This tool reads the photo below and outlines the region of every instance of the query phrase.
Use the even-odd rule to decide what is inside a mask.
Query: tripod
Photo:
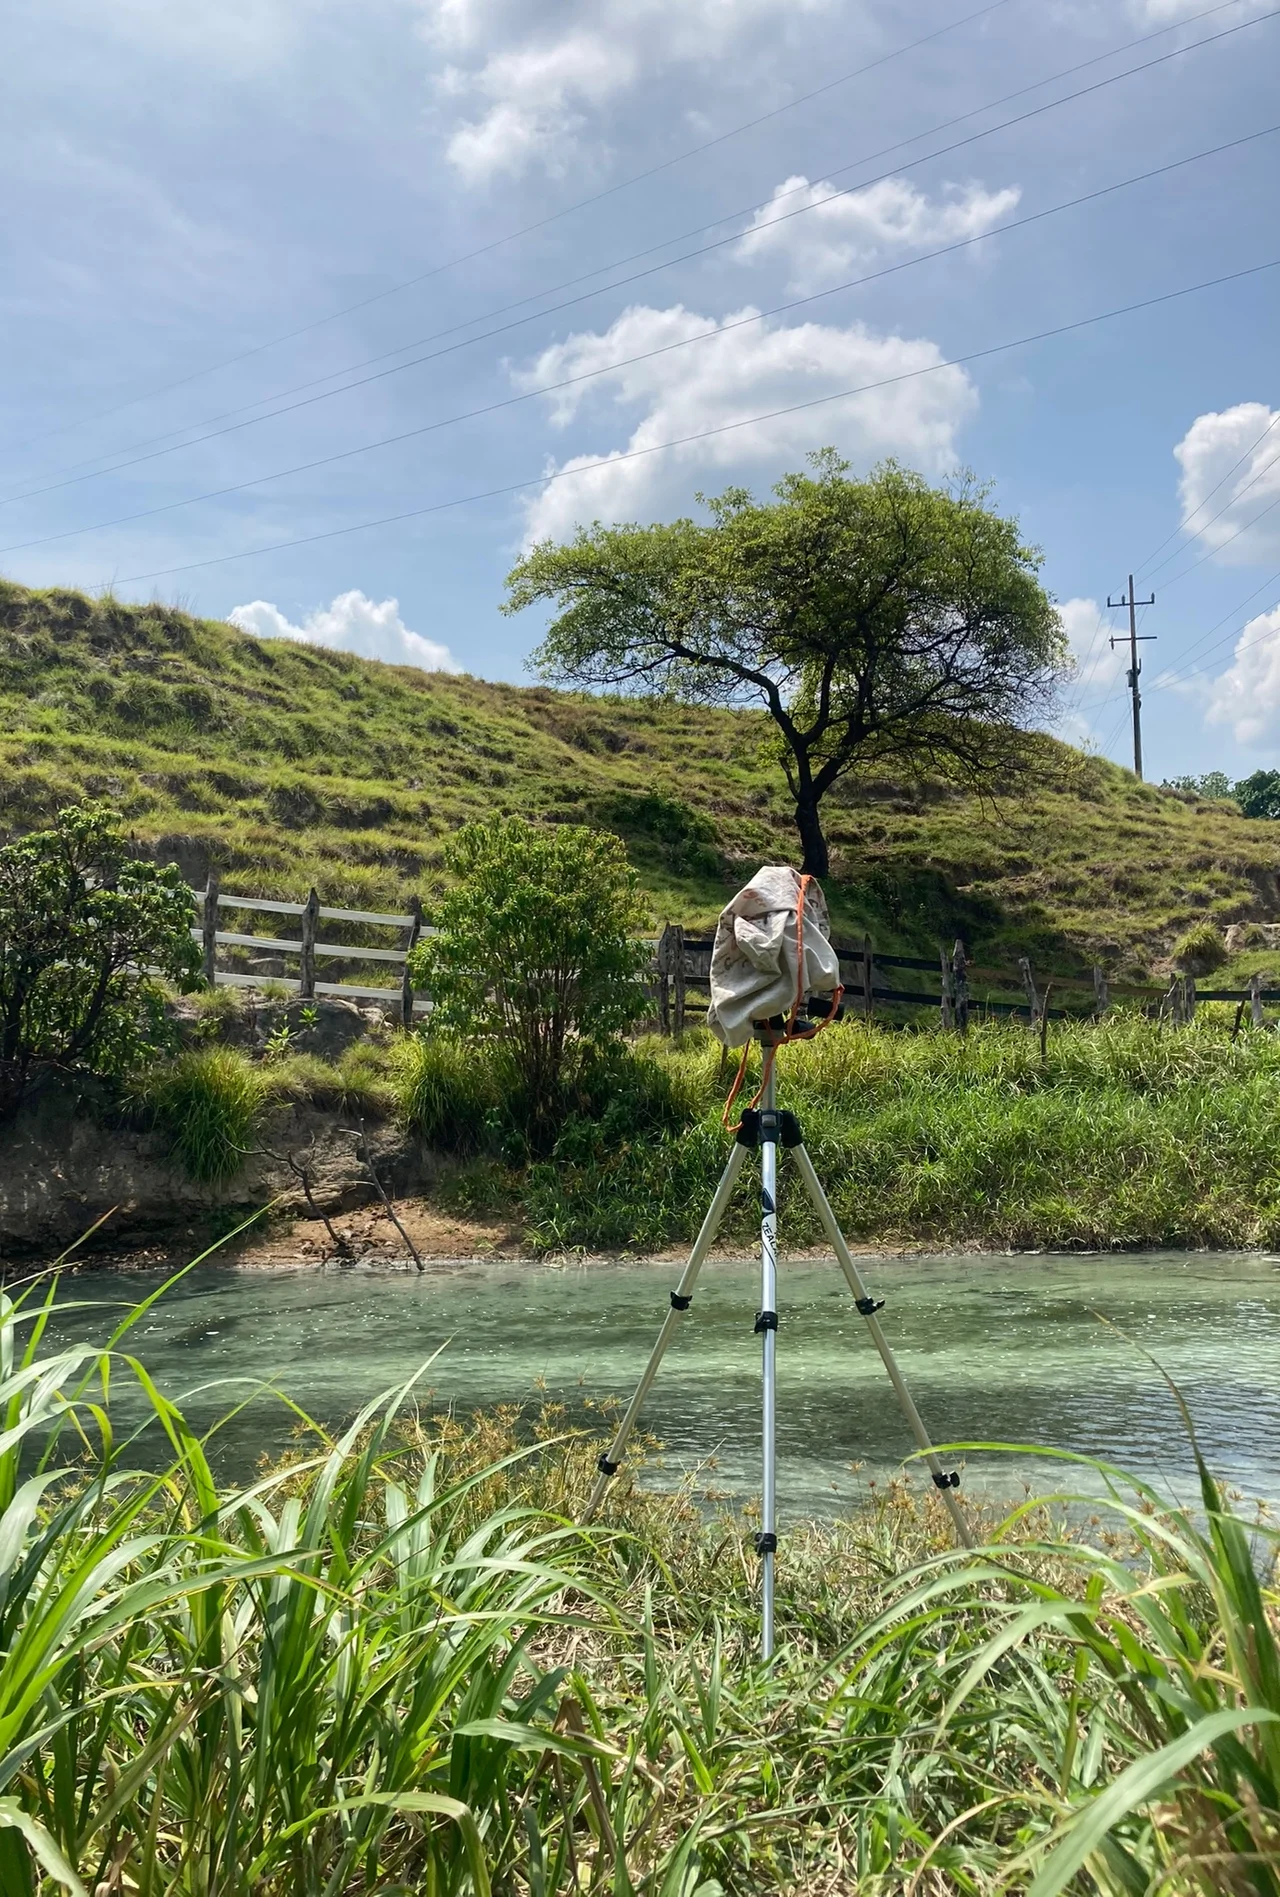
[[[759,1149],[761,1170],[761,1299],[753,1330],[762,1338],[762,1483],[761,1528],[755,1539],[762,1570],[762,1655],[769,1660],[774,1650],[776,1511],[777,1160],[779,1145],[791,1155],[880,1356],[910,1430],[950,1514],[958,1541],[967,1548],[975,1545],[957,1495],[959,1473],[943,1470],[878,1319],[883,1302],[870,1296],[805,1147],[796,1115],[777,1111],[774,1066],[766,1054],[766,1075],[759,1109],[745,1111],[730,1155],[676,1289],[670,1293],[670,1306],[638,1386],[606,1452],[598,1458],[598,1474],[583,1519],[590,1522],[598,1510],[610,1479],[617,1471],[663,1359],[693,1299],[693,1291],[749,1151]],[[777,1043],[759,1035],[766,1048]]]

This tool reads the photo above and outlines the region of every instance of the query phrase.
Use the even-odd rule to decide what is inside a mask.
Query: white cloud
[[[446,148],[450,161],[468,182],[478,184],[540,166],[554,175],[563,174],[574,161],[609,142],[599,121],[605,109],[640,83],[668,75],[675,69],[700,70],[731,57],[736,80],[751,80],[753,68],[747,56],[754,39],[767,35],[769,60],[761,62],[760,80],[767,82],[783,36],[798,16],[830,9],[835,0],[640,0],[562,0],[560,5],[529,6],[526,0],[426,0],[426,33],[448,62],[436,83],[443,102],[457,101],[466,115],[453,129]]]
[[[257,637],[285,637],[317,645],[345,650],[389,663],[414,666],[431,671],[459,672],[461,668],[446,647],[407,628],[400,616],[398,601],[392,597],[376,604],[357,588],[336,597],[330,606],[313,611],[301,624],[292,624],[274,604],[258,600],[234,608],[228,615],[229,622]]]
[[[759,210],[733,255],[746,264],[781,261],[788,270],[791,288],[807,292],[844,279],[857,267],[887,253],[934,247],[976,236],[991,228],[1016,207],[1022,194],[1017,186],[989,193],[979,183],[947,187],[945,196],[933,200],[903,177],[888,178],[855,192],[838,192],[833,184],[795,175],[776,187],[770,203]]]
[[[1271,560],[1280,550],[1280,465],[1280,413],[1259,402],[1246,402],[1224,411],[1200,414],[1173,451],[1182,469],[1180,488],[1184,532],[1201,540],[1208,550],[1220,551],[1224,563],[1241,564]]]
[[[580,471],[548,487],[527,505],[528,539],[563,538],[580,520],[650,518],[669,509],[686,511],[699,481],[783,472],[816,446],[831,442],[863,467],[891,453],[935,475],[954,466],[956,431],[977,407],[977,394],[962,368],[947,365],[933,341],[876,335],[858,322],[844,329],[819,325],[731,327],[753,311],[747,309],[718,321],[677,306],[663,310],[639,306],[624,312],[606,332],[575,335],[545,351],[514,379],[525,389],[583,374],[699,335],[713,338],[602,374],[595,381],[550,397],[553,422],[566,427],[588,401],[641,412],[622,449],[570,457],[560,467]],[[855,387],[917,372],[914,379],[871,390],[858,398],[750,424],[635,460],[620,459],[626,454]]]
[[[1237,744],[1272,751],[1280,749],[1280,604],[1248,622],[1241,632],[1232,664],[1213,682],[1205,721],[1230,727]]]
[[[1140,22],[1154,26],[1163,26],[1204,12],[1204,0],[1130,0],[1130,9]],[[1270,0],[1249,0],[1251,11],[1268,4]]]
[[[1059,604],[1058,609],[1075,668],[1075,679],[1056,730],[1069,742],[1081,746],[1098,742],[1097,722],[1100,715],[1107,720],[1114,718],[1113,692],[1129,666],[1127,649],[1110,645],[1112,627],[1103,607],[1093,598],[1075,597]]]

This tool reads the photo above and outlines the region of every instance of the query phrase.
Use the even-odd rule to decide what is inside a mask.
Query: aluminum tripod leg
[[[759,1116],[761,1175],[761,1301],[754,1328],[762,1337],[762,1482],[761,1527],[756,1543],[762,1566],[761,1651],[766,1662],[773,1656],[774,1644],[776,1521],[776,1377],[777,1303],[777,1166],[778,1132],[775,1075],[770,1061]]]
[[[869,1294],[805,1147],[801,1144],[790,1149],[808,1192],[881,1358],[905,1418],[951,1516],[957,1537],[963,1547],[975,1546],[969,1524],[954,1492],[955,1478],[944,1471],[875,1313],[881,1306]]]
[[[598,1459],[599,1474],[582,1519],[589,1523],[597,1512],[611,1478],[619,1466],[657,1372],[686,1310],[691,1302],[693,1289],[717,1232],[746,1156],[746,1147],[735,1143],[676,1290],[671,1294],[670,1307],[642,1376],[607,1452]]]

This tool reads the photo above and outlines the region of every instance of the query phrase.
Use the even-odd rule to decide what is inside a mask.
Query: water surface
[[[1280,1257],[1170,1253],[1129,1256],[955,1256],[866,1259],[864,1269],[912,1391],[935,1441],[990,1440],[1052,1446],[1113,1460],[1189,1500],[1192,1466],[1184,1426],[1151,1354],[1180,1385],[1212,1467],[1250,1495],[1280,1501]],[[437,1354],[419,1387],[436,1403],[468,1408],[549,1394],[581,1416],[587,1400],[629,1395],[656,1334],[678,1266],[627,1262],[576,1266],[480,1262],[413,1272],[329,1267],[267,1272],[209,1265],[191,1273],[150,1310],[127,1343],[201,1427],[261,1386],[272,1384],[325,1423],[338,1423]],[[841,1510],[900,1464],[913,1448],[880,1364],[834,1261],[782,1264],[778,1347],[780,1492],[783,1517]],[[699,1467],[707,1484],[745,1500],[759,1483],[759,1343],[751,1331],[759,1290],[752,1265],[710,1263],[650,1400],[645,1420],[666,1446],[666,1481]],[[68,1282],[64,1295],[86,1306],[59,1319],[59,1335],[104,1341],[119,1311],[159,1282],[149,1275],[101,1272]],[[294,1418],[268,1390],[217,1434],[217,1458],[228,1475],[248,1474],[261,1452],[287,1444]],[[1064,1481],[1060,1465],[970,1453],[964,1485],[1008,1494]],[[123,1377],[114,1385],[117,1420],[142,1414]]]

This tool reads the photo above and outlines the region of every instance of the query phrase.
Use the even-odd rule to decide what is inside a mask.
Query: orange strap
[[[745,1110],[749,1111],[757,1107],[767,1086],[779,1046],[803,1038],[807,1038],[829,1025],[835,1017],[844,993],[842,984],[835,989],[828,1015],[818,1026],[802,1035],[796,1032],[802,1005],[805,998],[804,919],[807,890],[815,879],[811,874],[802,874],[796,913],[797,987],[791,1014],[781,1039],[765,1048],[760,1085]],[[729,1120],[735,1102],[744,1084],[751,1043],[749,1039],[744,1046],[738,1070],[722,1113],[722,1125],[734,1135],[741,1129],[741,1119],[731,1127]]]

